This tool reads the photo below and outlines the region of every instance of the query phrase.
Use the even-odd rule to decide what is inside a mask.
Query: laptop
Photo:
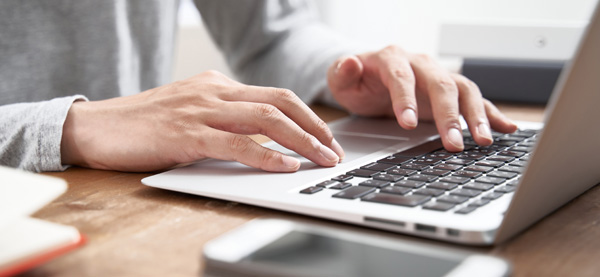
[[[421,123],[416,130],[408,131],[401,129],[394,120],[373,119],[350,117],[331,123],[330,127],[339,143],[344,147],[347,156],[343,162],[332,168],[320,167],[273,142],[264,145],[302,160],[300,171],[293,173],[269,173],[234,162],[209,159],[142,179],[142,183],[148,186],[275,209],[401,233],[464,244],[479,245],[496,244],[505,241],[600,182],[600,124],[596,121],[600,116],[600,17],[597,7],[575,56],[562,73],[548,106],[544,124],[519,122],[520,130],[513,134],[494,134],[495,142],[491,147],[478,147],[465,131],[465,152],[451,154],[442,148],[434,125]]]

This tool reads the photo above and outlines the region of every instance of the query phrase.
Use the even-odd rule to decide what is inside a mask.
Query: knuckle
[[[384,50],[381,50],[385,52],[398,53],[403,52],[403,49],[401,47],[391,44],[393,45],[389,45],[382,49]]]
[[[224,75],[218,71],[214,70],[208,70],[199,74],[200,75],[206,77],[223,77]]]
[[[252,143],[252,140],[245,136],[240,135],[236,135],[232,137],[231,137],[228,142],[229,149],[234,153],[234,158],[236,153],[245,153],[249,151]]]
[[[271,167],[269,165],[273,163],[276,159],[278,157],[278,153],[274,151],[270,151],[264,150],[266,151],[262,151],[259,155],[259,168],[263,170],[267,170]]]
[[[328,126],[323,120],[319,119],[318,119],[316,123],[316,126],[317,132],[326,134],[328,136],[332,136],[332,135]]]
[[[411,58],[412,62],[415,62],[419,64],[431,64],[435,63],[435,61],[430,55],[422,53],[414,53],[416,54],[412,54],[410,58]]]
[[[257,104],[255,111],[256,117],[260,120],[274,121],[276,120],[280,117],[280,113],[281,113],[276,107],[268,104],[259,104],[258,106]]]
[[[454,80],[452,78],[448,77],[441,77],[431,83],[430,91],[437,91],[441,93],[456,92],[457,90],[456,84]]]
[[[299,102],[299,99],[296,94],[292,91],[288,89],[280,88],[275,88],[274,91],[274,96],[277,102],[285,105],[286,104],[295,103]]]
[[[288,89],[282,88],[275,88],[274,93],[276,97],[281,99],[290,100],[295,99],[296,96],[295,93]]]
[[[313,143],[313,136],[305,132],[303,132],[300,136],[300,143],[303,145],[312,145]]]
[[[395,68],[390,70],[390,73],[393,78],[396,79],[404,80],[409,82],[413,82],[415,81],[415,77],[413,72],[410,70],[398,68]]]

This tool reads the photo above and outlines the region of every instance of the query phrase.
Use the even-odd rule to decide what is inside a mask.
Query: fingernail
[[[341,146],[337,141],[335,138],[332,141],[331,145],[331,149],[336,153],[339,158],[339,161],[343,160],[344,156],[345,158],[345,153]]]
[[[339,160],[339,158],[337,154],[332,150],[323,145],[320,145],[319,148],[321,154],[329,161],[337,163]]]
[[[402,113],[402,119],[405,124],[411,127],[415,127],[417,124],[417,119],[415,111],[412,109],[405,109]]]
[[[489,125],[485,123],[480,123],[477,128],[477,133],[478,131],[479,135],[483,137],[491,140],[492,138],[491,131]]]
[[[282,161],[285,167],[287,168],[295,171],[296,170],[300,167],[300,161],[297,159],[296,158],[284,155],[282,155]]]
[[[463,148],[463,140],[461,131],[455,128],[451,128],[448,132],[448,139],[451,144],[458,148]]]
[[[339,61],[337,65],[335,71],[335,73],[336,75],[339,71],[342,65],[348,58],[349,57],[345,57]]]

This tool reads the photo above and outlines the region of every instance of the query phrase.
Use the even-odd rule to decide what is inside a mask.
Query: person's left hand
[[[415,129],[419,120],[434,120],[444,146],[448,151],[460,151],[464,149],[459,115],[463,115],[476,142],[480,145],[489,145],[493,142],[490,127],[500,132],[509,133],[516,131],[517,126],[505,116],[489,101],[483,98],[477,85],[462,75],[451,73],[444,69],[427,55],[408,53],[396,46],[389,46],[379,51],[343,57],[330,66],[328,73],[328,83],[334,97],[342,107],[355,114],[366,116],[395,116],[400,126],[406,129]]]

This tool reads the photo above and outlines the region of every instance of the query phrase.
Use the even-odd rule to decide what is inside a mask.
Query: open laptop
[[[264,145],[301,158],[302,166],[297,173],[268,173],[234,162],[210,159],[143,179],[144,185],[265,207],[392,231],[465,244],[491,244],[503,242],[600,182],[600,124],[597,120],[600,115],[600,16],[597,8],[576,54],[559,79],[548,107],[544,125],[522,122],[518,133],[505,135],[495,134],[494,147],[477,147],[469,137],[465,137],[466,152],[448,153],[442,149],[434,125],[422,124],[414,131],[403,131],[394,120],[381,120],[351,117],[329,124],[336,138],[345,149],[347,156],[343,162],[334,168],[323,168],[272,142]]]

